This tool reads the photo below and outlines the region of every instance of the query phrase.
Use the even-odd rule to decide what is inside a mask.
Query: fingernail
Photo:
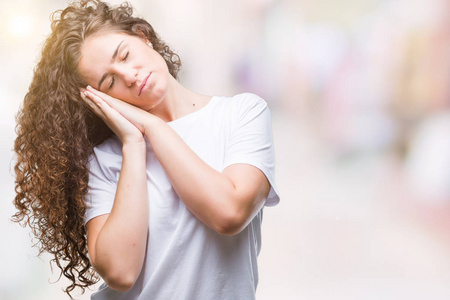
[[[85,88],[90,89],[91,89],[93,88],[89,85]]]

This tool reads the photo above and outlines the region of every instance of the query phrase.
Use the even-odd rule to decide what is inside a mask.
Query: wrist
[[[146,149],[146,143],[144,138],[143,137],[141,141],[125,141],[122,146],[122,151],[123,155],[127,155],[125,154],[129,153],[132,155],[136,155],[136,154],[141,152],[145,153]]]
[[[144,135],[149,139],[153,132],[159,128],[160,128],[160,126],[165,124],[165,122],[161,119],[160,118],[153,115],[152,115],[147,118],[145,123],[143,124],[144,128]]]

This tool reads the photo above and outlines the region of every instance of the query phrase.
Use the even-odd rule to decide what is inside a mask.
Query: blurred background
[[[450,299],[450,109],[450,3],[445,0],[174,0],[132,0],[138,15],[147,19],[182,59],[181,82],[194,91],[213,95],[231,95],[242,92],[253,92],[263,97],[271,108],[277,161],[276,178],[282,201],[277,207],[265,209],[263,228],[263,246],[259,258],[260,280],[256,299]],[[49,14],[68,5],[66,0],[4,0],[0,14],[0,144],[0,237],[0,300],[69,299],[61,290],[68,282],[59,278],[59,270],[55,265],[51,271],[48,255],[37,256],[29,231],[10,221],[13,212],[14,184],[12,169],[15,114],[27,90],[42,44],[50,30]],[[76,299],[88,299],[92,292],[88,291]]]

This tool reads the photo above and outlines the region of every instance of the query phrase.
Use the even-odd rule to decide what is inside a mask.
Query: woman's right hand
[[[89,255],[92,265],[108,286],[117,291],[127,291],[133,286],[141,272],[146,253],[147,239],[149,224],[149,212],[146,167],[146,144],[142,131],[105,101],[102,94],[80,89],[82,98],[90,107],[109,127],[119,138],[123,142],[122,153],[122,162],[119,179],[116,187],[113,206],[109,214],[100,215],[88,221],[86,228]]]
[[[94,112],[97,115],[104,121],[107,125],[119,138],[123,144],[132,143],[138,143],[145,142],[144,135],[136,126],[123,116],[116,110],[100,97],[96,95],[88,90],[84,89],[80,89],[81,98],[85,101]]]

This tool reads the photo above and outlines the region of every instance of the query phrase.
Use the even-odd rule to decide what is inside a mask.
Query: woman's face
[[[92,36],[87,38],[81,48],[81,57],[78,67],[79,72],[85,81],[93,87],[115,98],[120,99],[145,110],[149,111],[161,102],[166,95],[170,74],[166,63],[160,54],[147,44],[146,40],[136,36],[132,36],[124,33],[111,32]]]

